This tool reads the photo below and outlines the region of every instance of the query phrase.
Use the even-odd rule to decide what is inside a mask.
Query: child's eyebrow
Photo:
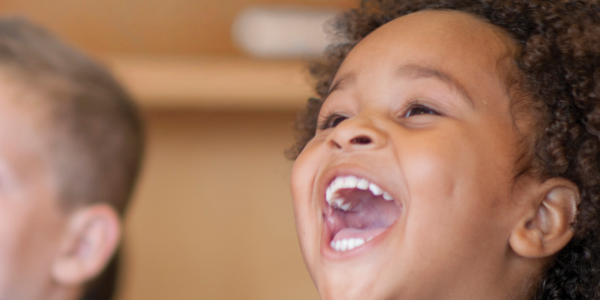
[[[401,66],[397,69],[396,74],[401,77],[405,77],[411,79],[430,78],[432,77],[440,80],[448,84],[457,90],[469,103],[474,108],[474,103],[472,99],[460,83],[448,74],[438,69],[431,67],[422,66],[413,64],[407,64]]]
[[[333,92],[338,89],[342,88],[343,85],[348,84],[352,84],[355,80],[356,79],[355,74],[351,72],[352,73],[347,73],[339,77],[339,79],[334,82],[330,88],[327,95],[331,94]]]

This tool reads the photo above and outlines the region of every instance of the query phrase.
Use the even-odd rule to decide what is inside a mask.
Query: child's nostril
[[[363,136],[358,136],[360,137],[353,138],[350,142],[353,144],[369,144],[371,143],[371,139],[369,137]]]

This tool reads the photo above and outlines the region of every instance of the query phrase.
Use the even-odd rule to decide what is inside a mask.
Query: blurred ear
[[[52,275],[55,282],[64,285],[80,285],[92,279],[100,273],[108,262],[113,254],[119,242],[121,231],[121,225],[119,217],[117,213],[111,206],[104,204],[96,204],[77,210],[70,215],[68,223],[68,227],[63,237],[59,251],[53,263],[52,270]]]
[[[509,239],[510,246],[520,256],[531,258],[540,258],[552,256],[566,246],[573,236],[572,225],[575,221],[577,206],[580,196],[577,186],[570,181],[563,178],[551,178],[542,183],[532,183],[522,195],[525,199],[519,201],[526,206],[522,217]]]

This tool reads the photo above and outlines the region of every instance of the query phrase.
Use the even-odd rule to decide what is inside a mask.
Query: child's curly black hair
[[[334,76],[342,62],[351,49],[366,36],[384,24],[403,15],[427,9],[462,11],[479,17],[496,26],[513,38],[520,48],[513,59],[520,73],[520,87],[528,93],[536,104],[537,129],[532,166],[540,178],[561,177],[573,181],[580,188],[581,198],[574,228],[575,234],[570,243],[558,253],[540,280],[535,299],[600,299],[600,77],[600,1],[538,0],[363,0],[358,8],[340,15],[335,21],[335,29],[345,42],[329,47],[323,60],[312,64],[310,68],[311,75],[317,80],[316,91],[319,97],[310,99],[306,108],[298,117],[296,124],[297,136],[296,144],[288,154],[295,159],[316,133],[318,112],[327,95]]]

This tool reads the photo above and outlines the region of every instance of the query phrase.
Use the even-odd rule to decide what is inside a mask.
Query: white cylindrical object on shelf
[[[232,30],[233,37],[237,45],[241,47],[243,51],[252,56],[263,58],[294,58],[320,55],[329,43],[324,27],[326,23],[335,17],[336,10],[318,10],[296,7],[252,7],[242,11],[235,20]]]

